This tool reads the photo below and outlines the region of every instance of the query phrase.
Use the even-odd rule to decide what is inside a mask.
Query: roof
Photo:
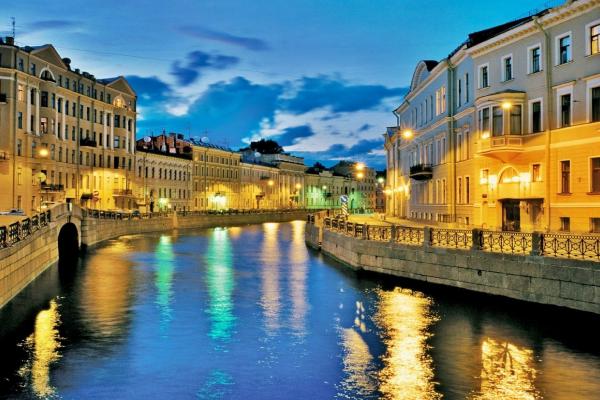
[[[199,140],[193,139],[195,138],[190,138],[189,141],[195,146],[196,146],[215,149],[228,152],[234,153],[235,151],[228,147],[218,145],[210,143],[206,143]]]
[[[424,60],[422,61],[426,66],[428,71],[431,72],[439,63],[438,61],[434,60]]]
[[[543,10],[531,15],[511,21],[489,28],[468,34],[467,47],[473,47],[494,37],[502,34],[514,28],[527,23],[534,19],[544,15],[551,10],[547,8]]]

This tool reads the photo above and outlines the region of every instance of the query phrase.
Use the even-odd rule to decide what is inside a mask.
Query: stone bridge
[[[81,209],[77,205],[59,204],[51,210],[6,226],[0,226],[0,309],[24,288],[50,266],[59,261],[59,267],[72,265],[77,260],[79,253],[88,247],[102,241],[124,235],[192,228],[204,228],[217,226],[238,225],[267,222],[282,222],[306,218],[306,210],[296,210],[261,212],[251,212],[215,215],[198,212],[188,212],[184,214],[145,214],[133,219],[130,214]]]

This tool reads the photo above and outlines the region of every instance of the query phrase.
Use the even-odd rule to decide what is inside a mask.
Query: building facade
[[[388,214],[413,219],[495,229],[531,231],[535,230],[600,231],[600,95],[600,1],[580,0],[542,11],[537,14],[469,35],[468,39],[444,60],[420,62],[415,71],[409,94],[395,112],[400,122],[386,132]]]
[[[61,57],[53,46],[23,47],[15,46],[13,37],[0,41],[0,132],[0,184],[4,188],[0,193],[0,209],[21,208],[28,214],[37,211],[49,202],[71,201],[86,207],[110,209],[130,209],[136,206],[134,199],[126,194],[132,188],[135,164],[136,94],[124,78],[98,79],[91,74],[72,68],[69,59]]]
[[[175,134],[143,138],[137,141],[136,166],[136,179],[133,193],[137,206],[142,212],[173,211],[187,211],[193,209],[193,183],[192,174],[193,168],[191,144],[180,139]]]
[[[245,160],[240,164],[241,182],[240,209],[248,210],[255,209],[273,209],[282,208],[279,190],[280,186],[280,170],[271,164],[257,160],[253,162],[249,160]]]

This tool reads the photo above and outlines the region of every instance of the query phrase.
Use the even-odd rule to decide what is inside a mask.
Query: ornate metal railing
[[[394,237],[394,242],[404,244],[415,244],[419,245],[423,244],[424,240],[424,232],[423,228],[419,228],[402,226],[395,226]]]
[[[473,245],[473,234],[472,230],[462,229],[455,229],[433,228],[431,231],[431,246],[451,248],[470,249]]]
[[[50,221],[50,212],[49,210],[33,216],[13,223],[7,226],[0,226],[0,248],[5,248],[25,239],[43,227],[47,226]]]
[[[384,241],[390,241],[392,236],[392,227],[390,226],[366,225],[367,233],[367,240]]]
[[[510,254],[530,254],[532,249],[532,234],[530,233],[495,231],[489,231],[485,230],[481,231],[480,244],[481,249],[485,251],[496,252]]]
[[[542,254],[548,256],[566,258],[585,259],[589,260],[600,261],[600,235],[596,234],[584,235],[580,235],[557,233],[548,233],[542,235]]]

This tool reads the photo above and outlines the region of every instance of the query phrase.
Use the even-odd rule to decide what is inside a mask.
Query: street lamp
[[[413,131],[410,129],[405,129],[404,131],[403,129],[402,136],[403,138],[409,140],[407,139],[411,139],[413,136]]]

